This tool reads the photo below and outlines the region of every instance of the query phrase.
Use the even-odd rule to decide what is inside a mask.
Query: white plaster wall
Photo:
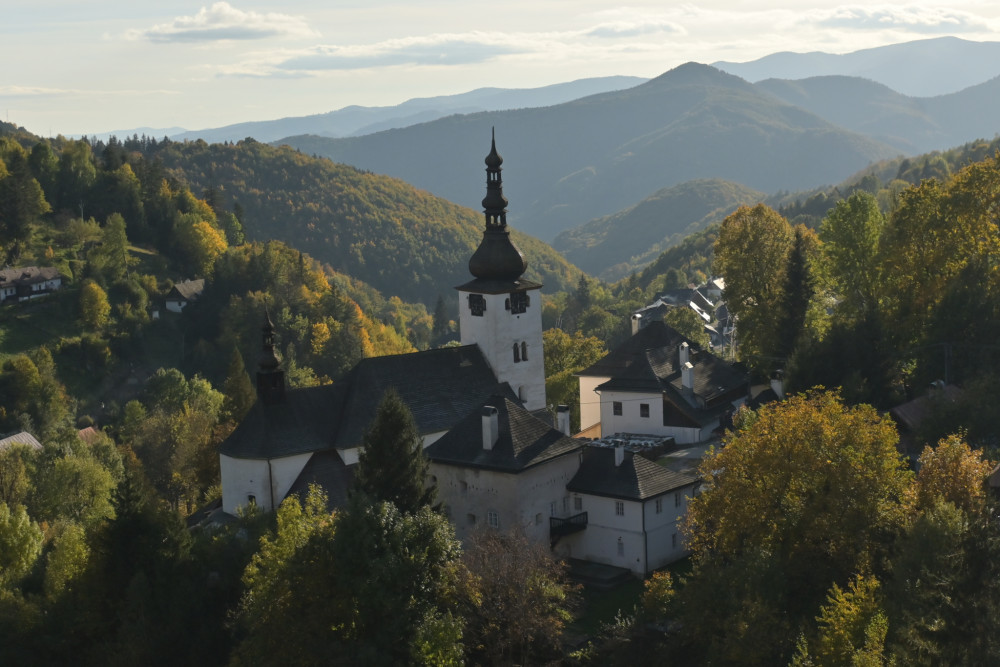
[[[182,312],[184,302],[182,302],[171,300],[167,300],[165,303],[165,307],[168,311],[176,313]]]
[[[337,450],[338,454],[345,465],[350,466],[358,463],[359,457],[361,451],[361,447],[356,447]],[[439,431],[422,436],[422,447],[426,449],[430,445],[444,435],[448,431]]]
[[[573,557],[629,569],[638,576],[643,576],[646,570],[644,538],[642,530],[642,503],[624,500],[625,516],[616,516],[615,511],[615,499],[582,494],[583,502],[583,511],[588,511],[588,526],[585,530],[562,539],[566,548]],[[618,541],[620,537],[623,545],[623,555],[618,555]]]
[[[601,412],[601,396],[593,391],[597,386],[609,380],[611,377],[579,377],[579,389],[580,411],[581,417],[580,422],[581,430],[585,429],[598,423],[602,423],[602,434],[604,431]],[[611,434],[615,431],[607,431]]]
[[[270,468],[266,459],[243,459],[220,455],[220,474],[223,496],[223,511],[229,514],[235,514],[238,507],[248,504],[248,496],[253,495],[259,507],[267,511],[274,509],[272,505],[272,491],[275,504],[280,504],[311,456],[311,452],[287,457],[271,459]]]
[[[687,510],[689,502],[694,492],[695,485],[691,485],[661,496],[663,504],[661,513],[657,514],[655,510],[655,499],[647,500],[644,504],[646,520],[648,571],[665,566],[689,554],[684,542],[680,527]],[[673,535],[677,535],[677,547],[674,546]]]
[[[663,419],[662,395],[658,393],[647,394],[632,392],[608,391],[601,391],[601,414],[602,434],[611,434],[621,432],[647,434],[666,434]],[[649,418],[640,418],[640,407],[643,403],[649,405]],[[620,401],[622,405],[622,415],[618,416],[613,414],[613,405],[614,401]]]
[[[516,392],[521,391],[525,405],[529,411],[546,407],[541,315],[541,296],[539,291],[531,289],[528,293],[531,302],[524,313],[514,314],[505,309],[505,302],[510,293],[483,295],[486,301],[486,309],[482,317],[472,315],[468,303],[468,292],[459,291],[460,332],[462,344],[478,344],[488,362],[500,381],[507,381]],[[512,349],[513,343],[527,342],[528,360],[515,363]]]

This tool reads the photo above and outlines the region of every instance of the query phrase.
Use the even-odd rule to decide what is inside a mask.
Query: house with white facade
[[[47,295],[61,288],[63,283],[63,277],[55,267],[40,267],[30,266],[19,268],[7,268],[0,270],[0,303],[9,302],[22,302]]]
[[[171,312],[180,313],[190,303],[197,300],[204,291],[205,283],[205,279],[194,279],[181,281],[173,285],[171,289],[165,297],[165,309]]]
[[[600,423],[600,433],[643,433],[670,436],[680,445],[705,441],[722,425],[725,417],[745,402],[749,393],[749,382],[746,375],[708,351],[700,350],[675,330],[661,322],[651,322],[596,363],[579,373],[581,414],[581,426],[588,428]]]

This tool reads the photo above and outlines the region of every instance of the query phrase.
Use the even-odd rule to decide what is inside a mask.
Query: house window
[[[550,516],[556,516],[557,514],[557,502],[554,501],[550,503]]]
[[[256,496],[251,494],[247,496],[247,500],[249,505],[256,505]]]
[[[499,517],[497,512],[492,510],[488,512],[487,516],[488,520],[488,525],[492,528],[499,529]]]
[[[471,513],[467,514],[467,523],[470,525],[474,525],[476,522],[476,518],[475,514]]]
[[[521,345],[521,357],[522,361],[527,361],[528,359],[527,348],[526,342],[522,342]]]
[[[624,557],[624,543],[621,537],[619,537],[617,543],[617,553],[619,557]]]
[[[516,364],[521,361],[520,351],[520,347],[517,343],[513,343],[513,359]]]
[[[582,509],[582,497],[577,496],[575,497],[574,498],[574,510],[577,511],[581,511]]]
[[[614,401],[612,405],[613,409],[613,414],[617,416],[621,416],[623,414],[622,405],[621,401]]]
[[[535,525],[539,525],[542,523],[543,517],[542,513],[536,513],[535,518]]]
[[[615,514],[618,516],[624,516],[624,501],[615,501]]]
[[[569,510],[569,498],[568,496],[563,498],[563,514],[567,514]]]
[[[645,418],[649,418],[649,404],[642,403],[640,406],[640,417]]]
[[[663,501],[662,496],[661,498],[657,498],[655,502],[655,512],[658,514],[662,513],[663,507]]]
[[[672,548],[676,549],[678,545],[677,534],[675,533],[673,534],[672,535]]]
[[[511,314],[520,314],[525,312],[530,302],[528,295],[523,292],[514,292],[510,294],[509,302]]]
[[[675,507],[680,507],[681,505],[681,493],[676,491],[675,496]]]
[[[468,297],[469,308],[473,316],[483,316],[486,309],[486,304],[485,297],[480,294],[470,294]]]
[[[464,481],[460,481],[459,483],[460,489],[460,493],[465,496],[468,492],[468,483]]]

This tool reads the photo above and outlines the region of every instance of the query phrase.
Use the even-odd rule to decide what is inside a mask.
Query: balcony
[[[586,529],[588,522],[588,515],[586,511],[567,518],[550,517],[550,540],[553,547],[560,538]]]

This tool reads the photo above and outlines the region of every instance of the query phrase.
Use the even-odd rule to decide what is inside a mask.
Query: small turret
[[[483,238],[479,246],[469,261],[469,271],[477,278],[484,280],[516,281],[527,270],[527,263],[523,255],[510,238],[510,234],[506,224],[506,209],[508,202],[503,194],[501,172],[503,159],[496,150],[495,131],[491,141],[491,150],[485,160],[487,176],[487,192],[482,202],[485,218],[485,228]]]

